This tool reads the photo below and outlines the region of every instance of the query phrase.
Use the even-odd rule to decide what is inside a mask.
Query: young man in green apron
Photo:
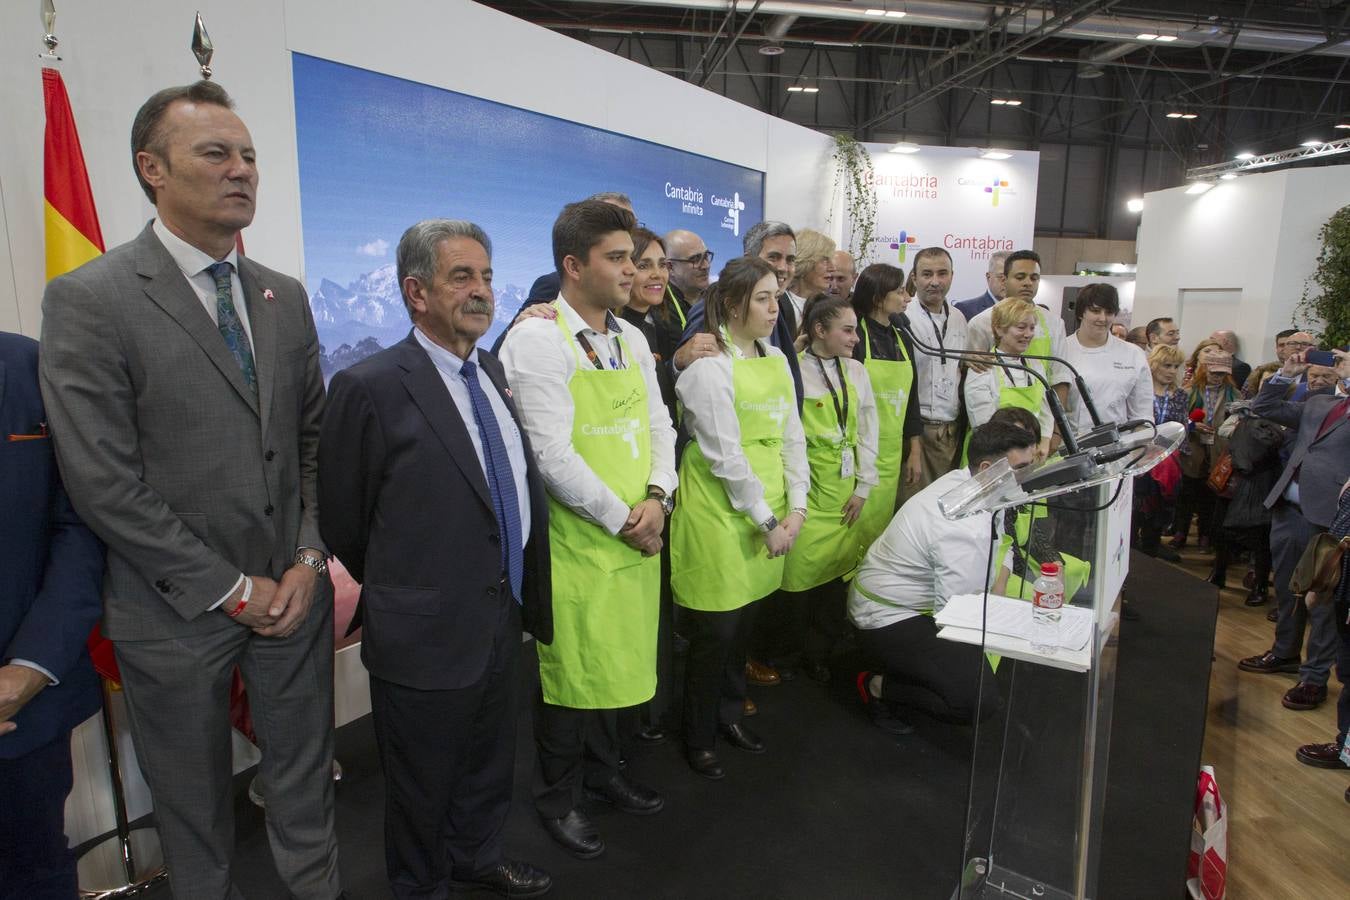
[[[614,316],[627,303],[636,268],[632,261],[634,218],[630,212],[602,202],[584,201],[566,206],[553,227],[553,251],[562,286],[554,318],[534,318],[516,325],[504,344],[502,361],[550,499],[554,642],[538,648],[541,689],[534,728],[539,757],[535,781],[535,805],[550,836],[573,855],[586,859],[603,853],[605,843],[581,807],[584,795],[634,814],[658,813],[665,802],[659,793],[625,778],[619,771],[617,710],[647,702],[655,693],[661,535],[676,483],[673,427],[660,395],[653,356],[641,331]]]

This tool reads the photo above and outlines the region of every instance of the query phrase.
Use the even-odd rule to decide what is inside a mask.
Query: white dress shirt
[[[1130,419],[1153,420],[1153,393],[1151,372],[1143,350],[1110,334],[1105,345],[1093,348],[1083,347],[1076,332],[1066,340],[1066,358],[1081,374],[1103,423],[1118,423]],[[1070,391],[1067,413],[1070,425],[1077,435],[1093,427],[1092,419],[1076,390]]]
[[[803,320],[803,315],[806,298],[799,296],[789,290],[784,292],[785,297],[791,304],[795,314],[795,320],[800,330]]]
[[[945,364],[937,355],[930,355],[915,345],[915,392],[920,404],[920,415],[926,422],[953,422],[958,418],[960,410],[960,359],[947,355]],[[932,314],[919,303],[911,304],[906,314],[913,333],[922,343],[936,348],[940,346],[948,350],[965,351],[969,345],[967,323],[962,313],[944,302],[943,310]],[[949,384],[945,394],[941,387],[945,379]]]
[[[1025,387],[1036,381],[1033,375],[1016,369],[1011,370],[998,366],[991,366],[983,372],[978,372],[973,369],[967,371],[964,386],[964,397],[970,428],[974,429],[988,421],[1000,405],[1000,395],[1003,386]],[[1055,427],[1049,403],[1043,399],[1036,414],[1040,424],[1042,437],[1047,440]],[[1017,359],[1004,355],[1009,361],[1040,370],[1038,361]]]
[[[1042,319],[1048,328],[1051,346],[1050,355],[1064,359],[1066,355],[1066,331],[1062,319],[1049,313],[1045,308],[1038,305],[1039,314],[1033,340],[1043,337]],[[995,344],[992,328],[992,307],[980,313],[967,323],[969,345],[968,349],[975,351],[989,351]],[[1049,380],[1052,385],[1072,383],[1072,374],[1062,362],[1052,362],[1050,370]],[[1044,365],[1038,361],[1034,361],[1038,365]]]
[[[215,279],[207,269],[217,262],[227,262],[231,267],[231,297],[243,329],[252,347],[253,341],[248,309],[238,270],[237,250],[233,247],[223,260],[217,260],[201,250],[187,243],[170,231],[159,219],[155,219],[152,226],[154,232],[174,260],[205,309],[212,322],[218,325]]]
[[[510,329],[501,350],[501,358],[522,425],[530,439],[540,473],[551,496],[582,517],[617,535],[626,522],[631,510],[584,460],[572,444],[575,407],[568,385],[578,366],[577,354],[555,320],[531,317]],[[646,384],[650,438],[651,472],[646,482],[672,494],[678,482],[673,461],[675,434],[656,379],[656,365],[643,331],[607,313],[605,333],[592,330],[561,294],[557,305],[562,322],[571,336],[581,332],[607,369],[622,360],[622,367],[638,366]]]
[[[851,358],[841,358],[846,375],[854,387],[857,397],[857,419],[858,435],[855,495],[866,499],[871,488],[878,483],[877,458],[879,438],[879,419],[876,404],[869,377],[862,363]],[[841,399],[843,395],[838,379],[838,371],[834,360],[821,360],[826,374],[823,379],[817,358],[808,354],[799,360],[805,397],[829,396],[830,391],[826,378]]]
[[[531,532],[531,523],[527,469],[522,438],[515,421],[489,376],[483,371],[480,358],[481,351],[475,348],[472,357],[477,367],[476,380],[487,398],[507,452],[516,494],[521,525],[520,546],[525,547]],[[417,342],[427,353],[438,371],[465,426],[486,481],[487,471],[481,435],[474,413],[472,400],[461,372],[463,363],[458,356],[430,340],[419,328],[415,327],[412,331]]]
[[[768,520],[775,512],[764,499],[764,487],[743,453],[739,421],[737,417],[732,372],[733,359],[743,358],[738,348],[730,344],[726,352],[696,360],[684,370],[676,384],[676,393],[684,412],[683,423],[707,460],[712,474],[722,482],[732,508],[748,516],[755,525]],[[783,461],[789,509],[805,509],[810,475],[801,423],[793,394],[788,400],[781,453]],[[765,342],[759,342],[767,356],[781,358],[785,373],[791,374],[781,350]]]
[[[972,477],[968,469],[963,467],[945,473],[905,503],[867,553],[848,596],[848,615],[856,628],[875,629],[941,609],[952,595],[982,592],[986,586],[992,552],[989,516],[973,516],[957,520],[946,519],[938,507],[938,499]],[[859,592],[859,588],[877,599],[873,599]]]

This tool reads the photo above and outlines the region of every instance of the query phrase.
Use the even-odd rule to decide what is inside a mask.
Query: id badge
[[[847,479],[853,477],[855,473],[855,457],[853,448],[849,447],[844,447],[841,457],[841,463],[840,470],[841,478]]]
[[[944,375],[935,382],[934,389],[935,396],[939,399],[944,401],[952,399],[955,393],[955,382],[948,375]]]

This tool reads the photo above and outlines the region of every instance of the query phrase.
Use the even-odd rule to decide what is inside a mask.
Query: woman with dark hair
[[[768,343],[778,319],[777,275],[764,260],[742,257],[729,261],[704,299],[704,329],[714,337],[719,353],[693,361],[682,373],[675,387],[690,437],[681,462],[679,495],[671,526],[672,587],[676,604],[686,609],[689,645],[686,673],[684,724],[688,763],[699,775],[716,780],[725,774],[715,749],[718,734],[737,748],[753,753],[763,752],[763,742],[741,724],[745,698],[745,657],[756,601],[776,591],[782,583],[785,559],[807,517],[808,466],[794,383],[783,353]]]
[[[903,315],[912,297],[905,289],[905,274],[900,268],[886,264],[874,264],[867,267],[858,277],[851,300],[857,319],[859,338],[853,352],[854,358],[863,364],[875,399],[878,417],[877,465],[878,483],[869,493],[857,526],[864,547],[869,546],[889,523],[898,505],[902,472],[906,484],[917,484],[922,475],[921,443],[923,428],[918,402],[910,402],[914,380],[913,349],[908,336],[895,324]]]
[[[856,314],[845,298],[819,294],[808,300],[803,311],[802,336],[806,343],[800,361],[804,391],[802,418],[810,477],[806,522],[786,560],[782,589],[793,594],[789,606],[797,611],[808,676],[823,683],[829,680],[828,662],[834,645],[848,632],[844,611],[847,591],[841,578],[855,569],[869,546],[857,524],[869,492],[877,483],[877,411],[866,369],[851,356],[858,339]]]

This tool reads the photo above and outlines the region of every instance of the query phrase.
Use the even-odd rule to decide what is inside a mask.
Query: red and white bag
[[[1223,801],[1212,766],[1202,766],[1197,783],[1194,818],[1187,872],[1187,891],[1192,900],[1223,900],[1226,888],[1227,858],[1227,824],[1226,805]]]

